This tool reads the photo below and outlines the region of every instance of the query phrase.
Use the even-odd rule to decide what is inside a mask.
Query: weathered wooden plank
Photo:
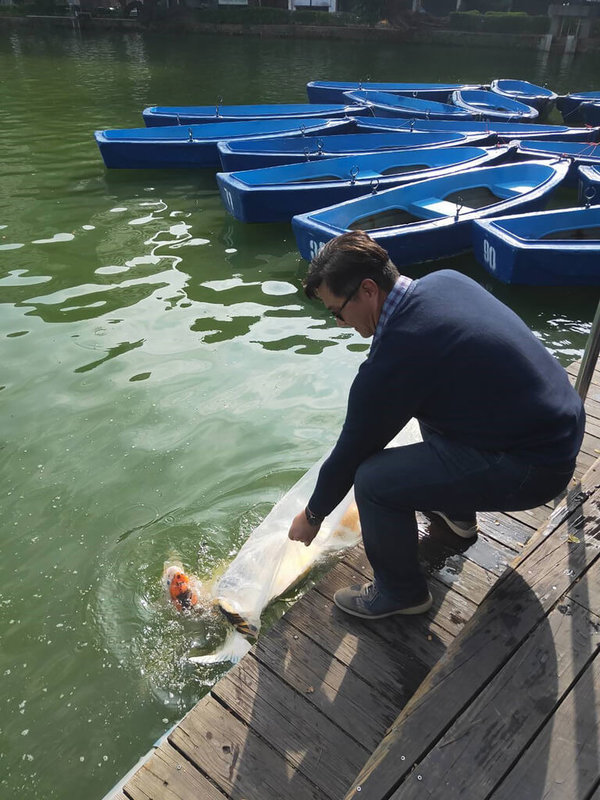
[[[435,796],[442,786],[446,797],[488,797],[535,735],[550,717],[566,692],[584,669],[593,651],[600,647],[600,619],[576,603],[568,601],[559,604],[524,643],[447,732],[394,793],[390,800],[421,800],[423,796]],[[534,793],[523,793],[522,797],[539,797]]]
[[[534,548],[566,522],[567,535],[571,535],[583,528],[585,521],[583,514],[582,504],[600,485],[600,458],[592,466],[580,479],[571,481],[561,500],[551,509],[545,521],[532,536],[524,553],[515,559],[513,566],[523,557],[529,557]]]
[[[132,777],[123,789],[127,796],[131,800],[187,800],[197,797],[206,800],[223,800],[223,795],[214,785],[166,741],[156,749],[152,755]]]
[[[586,432],[582,441],[581,451],[582,450],[598,458],[598,450],[600,446],[600,440],[599,435],[594,431],[598,430],[600,434],[600,426],[594,423],[594,420],[590,420],[590,425],[586,425]]]
[[[585,798],[595,788],[600,777],[600,699],[597,688],[600,684],[600,657],[596,657],[577,681],[561,705],[497,790],[491,796],[491,800],[513,800],[517,797],[531,798],[542,797],[546,800],[564,800],[568,798]]]
[[[515,550],[519,550],[526,544],[532,534],[531,525],[525,524],[501,512],[478,512],[478,525],[481,532],[487,536]]]
[[[594,395],[597,394],[592,390],[588,394],[584,405],[587,419],[588,418],[596,421],[600,420],[600,401],[596,399]]]
[[[475,539],[462,539],[451,532],[445,524],[432,520],[427,528],[420,528],[423,532],[427,531],[426,535],[420,535],[419,542],[419,557],[424,560],[430,560],[434,563],[437,559],[436,549],[445,548],[453,552],[461,552],[466,558],[484,569],[500,575],[518,552],[522,549],[514,542],[511,548],[481,532]],[[529,536],[533,531],[529,529]]]
[[[480,602],[496,580],[496,576],[492,573],[471,562],[462,554],[454,552],[432,541],[426,541],[430,537],[424,537],[420,543],[420,556],[424,567],[428,575],[433,576],[441,583],[451,588],[476,604]],[[349,566],[358,570],[366,577],[370,578],[372,574],[370,565],[362,548],[355,548],[344,560]]]
[[[466,558],[482,568],[500,576],[522,548],[516,545],[510,548],[480,532],[474,540],[462,540],[462,544],[455,545],[453,549],[463,553]]]
[[[361,648],[381,648],[381,639],[395,651],[394,656],[408,663],[413,662],[423,664],[430,668],[439,658],[453,639],[453,635],[436,623],[423,617],[419,626],[417,617],[405,618],[393,617],[389,619],[364,621],[346,614],[333,605],[331,601],[334,593],[338,588],[365,580],[365,575],[340,561],[315,587],[316,591],[304,596],[287,614],[289,621],[296,626],[296,610],[305,602],[310,607],[309,614],[315,618],[313,622],[303,617],[307,627],[302,629],[312,638],[338,657],[337,648],[342,637],[349,634]],[[360,676],[369,680],[365,674]],[[355,669],[355,660],[351,665]],[[326,638],[321,634],[326,631]]]
[[[391,625],[401,624],[407,634],[427,640],[432,622],[444,629],[454,638],[472,615],[477,606],[472,601],[443,585],[438,580],[430,580],[429,585],[434,601],[432,608],[427,614],[407,618],[394,617],[383,620],[368,622],[369,626],[377,623],[377,630],[384,638]],[[338,588],[373,578],[371,567],[362,550],[356,548],[347,555],[336,574],[332,573],[317,587],[319,591],[330,599]]]
[[[478,605],[498,578],[494,573],[483,569],[459,554],[450,553],[441,565],[434,565],[431,574],[441,583],[457,592]]]
[[[542,505],[535,508],[521,511],[516,511],[504,512],[507,517],[514,519],[521,523],[529,526],[535,530],[544,523],[547,518],[550,507]]]
[[[441,736],[474,696],[511,655],[552,606],[575,582],[577,578],[597,556],[597,549],[584,540],[577,542],[569,541],[567,520],[550,536],[544,537],[501,578],[482,603],[480,609],[452,649],[452,656],[444,658],[430,673],[359,775],[348,797],[357,798],[356,786],[361,785],[360,800],[370,798],[378,800],[395,789],[406,776],[412,765],[422,758],[437,737]],[[579,493],[590,532],[597,532],[600,528],[596,503],[587,501],[585,494]],[[468,680],[462,681],[455,678],[468,669]],[[562,515],[558,512],[555,518],[558,525]]]
[[[592,376],[588,389],[586,397],[586,405],[588,399],[596,400],[596,401],[600,400],[600,371],[597,367]],[[566,370],[572,385],[575,385],[576,380],[579,370],[580,362],[575,362],[567,367]]]
[[[299,772],[293,764],[272,748],[228,710],[224,708],[212,696],[207,695],[186,716],[169,737],[171,744],[204,773],[232,800],[280,800],[285,797],[305,800],[327,800],[327,796]],[[190,796],[203,798],[202,794]]]
[[[577,459],[577,465],[580,470],[586,470],[590,468],[598,457],[596,453],[588,454],[583,448],[579,453]]]
[[[430,669],[444,653],[451,638],[446,631],[441,630],[442,638],[436,633],[432,633],[432,638],[424,643],[407,643],[401,627],[391,627],[395,636],[384,640],[374,631],[371,623],[352,618],[335,608],[331,602],[314,590],[307,594],[286,613],[285,619],[299,631],[304,633],[375,689],[396,706],[403,707],[407,693],[412,694]]]
[[[308,701],[306,693],[298,693],[260,662],[250,657],[245,658],[225,675],[212,689],[212,695],[229,708],[308,779],[322,790],[324,794],[332,798],[341,797],[347,789],[353,776],[368,757],[369,751],[349,736]]]
[[[586,420],[586,424],[585,429],[586,433],[591,437],[596,439],[600,438],[600,422],[592,417],[590,415]]]
[[[567,597],[593,612],[597,613],[600,609],[600,559],[598,559],[568,593]],[[578,534],[570,534],[575,537]]]
[[[393,704],[388,697],[370,685],[335,657],[325,651],[311,639],[289,624],[285,617],[270,629],[268,635],[260,638],[254,651],[254,656],[299,692],[305,694],[308,700],[337,725],[370,751],[374,749],[416,687],[417,676],[414,685],[401,685],[401,703]]]
[[[591,383],[590,383],[586,397],[586,404],[588,399],[596,402],[600,401],[600,383],[597,374]]]

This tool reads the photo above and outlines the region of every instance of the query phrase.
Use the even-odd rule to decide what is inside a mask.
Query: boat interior
[[[539,238],[546,240],[548,239],[557,240],[600,240],[600,226],[590,226],[588,227],[577,227],[563,230],[553,231]]]

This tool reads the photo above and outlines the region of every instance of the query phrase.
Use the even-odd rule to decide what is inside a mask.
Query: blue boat
[[[600,91],[590,91],[588,92],[577,92],[559,96],[556,101],[556,106],[560,112],[566,124],[571,125],[579,125],[585,122],[581,114],[580,109],[581,104],[585,102],[600,102]]]
[[[334,158],[344,156],[412,149],[441,148],[485,143],[491,138],[480,134],[465,134],[453,132],[441,133],[404,132],[359,134],[353,133],[325,136],[306,136],[294,139],[286,138],[262,138],[220,142],[218,148],[223,170],[227,172]]]
[[[414,119],[451,120],[467,120],[473,118],[470,113],[451,105],[434,101],[409,97],[396,96],[382,92],[362,91],[345,92],[346,98],[353,103],[367,107],[375,117],[385,117]]]
[[[451,97],[453,104],[468,111],[478,119],[482,119],[502,121],[531,121],[538,118],[538,111],[530,106],[507,97],[502,97],[494,92],[482,90],[458,90],[453,92]]]
[[[584,122],[588,125],[595,126],[600,126],[600,99],[597,101],[586,101],[580,104],[579,109]]]
[[[586,143],[576,142],[555,142],[528,140],[524,142],[519,142],[516,153],[519,158],[524,156],[536,159],[542,157],[568,159],[570,166],[566,181],[570,185],[576,184],[579,178],[578,173],[578,167],[584,165],[600,165],[600,144],[590,142]]]
[[[436,121],[419,119],[405,120],[401,119],[360,117],[356,121],[356,126],[358,131],[386,130],[407,131],[460,131],[466,133],[478,133],[490,135],[490,140],[510,141],[516,139],[536,139],[568,141],[596,141],[600,136],[600,129],[584,127],[571,128],[567,126],[519,122],[475,121],[469,120],[460,122],[447,120]]]
[[[488,272],[502,282],[508,284],[541,285],[600,285],[600,206],[591,206],[587,208],[574,208],[553,210],[493,218],[488,220],[478,220],[473,224],[472,237],[475,256]]]
[[[303,119],[297,120],[267,120],[192,126],[171,126],[163,127],[96,131],[94,135],[105,164],[108,168],[190,168],[219,166],[218,141],[255,137],[301,137],[309,132],[323,136],[331,132],[352,129],[353,122],[345,119],[333,120]]]
[[[341,202],[373,192],[428,178],[451,174],[501,160],[511,148],[507,146],[488,149],[471,147],[432,148],[417,150],[408,150],[328,159],[228,173],[217,173],[217,181],[223,202],[227,210],[237,219],[244,222],[266,222],[289,221],[293,215]]]
[[[600,204],[600,166],[580,166],[578,169],[578,195],[579,201],[582,205],[587,204]]]
[[[491,82],[490,87],[491,91],[503,96],[526,104],[537,109],[540,117],[545,116],[551,111],[557,99],[558,95],[545,87],[541,87],[523,80],[501,79],[496,79]]]
[[[393,94],[426,99],[445,103],[454,90],[465,88],[483,88],[479,85],[471,85],[448,83],[407,83],[385,82],[339,81],[320,80],[308,82],[306,88],[310,103],[345,103],[344,92],[357,90],[380,91]]]
[[[292,223],[300,254],[309,261],[329,239],[349,230],[365,230],[388,251],[393,260],[399,267],[451,255],[471,247],[471,223],[478,218],[502,215],[516,211],[538,210],[544,207],[549,195],[562,181],[568,169],[568,162],[558,160],[554,162],[525,162],[479,168],[444,177],[416,182],[293,217]]]
[[[359,116],[369,112],[364,106],[347,104],[344,100],[341,104],[268,104],[217,106],[152,106],[144,109],[142,114],[146,127],[204,124],[223,122],[238,122],[255,120],[282,119],[292,120],[310,118],[326,118],[331,119],[355,115]]]

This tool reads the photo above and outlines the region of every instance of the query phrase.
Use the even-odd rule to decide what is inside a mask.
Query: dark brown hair
[[[389,258],[388,253],[364,231],[357,230],[345,233],[327,242],[312,260],[303,284],[306,295],[310,298],[314,298],[320,285],[324,283],[334,295],[341,297],[348,296],[366,278],[370,278],[382,289],[387,292],[391,291],[399,275],[398,270]]]

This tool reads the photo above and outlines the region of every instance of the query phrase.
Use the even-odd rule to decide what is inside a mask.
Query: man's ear
[[[361,283],[361,288],[368,296],[372,296],[377,294],[379,290],[378,286],[374,280],[370,278],[365,278]]]

